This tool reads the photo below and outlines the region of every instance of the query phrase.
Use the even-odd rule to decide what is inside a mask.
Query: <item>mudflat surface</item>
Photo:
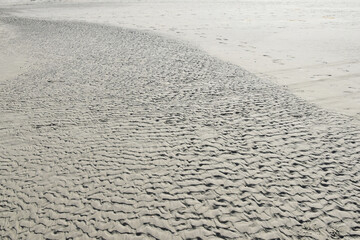
[[[360,127],[351,118],[319,109],[272,83],[264,81],[233,65],[221,62],[192,47],[147,33],[105,26],[71,22],[53,22],[7,17],[2,17],[0,21],[15,28],[21,33],[20,37],[12,41],[29,53],[32,60],[30,70],[0,85],[0,238],[5,239],[84,239],[91,238],[102,239],[273,239],[324,239],[345,237],[353,240],[360,237],[360,163]]]

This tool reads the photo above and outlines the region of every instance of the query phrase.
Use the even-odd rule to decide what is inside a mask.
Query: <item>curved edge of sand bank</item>
[[[224,61],[231,62],[278,84],[286,86],[295,94],[330,111],[336,111],[360,119],[360,88],[358,79],[360,75],[360,61],[356,53],[359,48],[358,40],[359,36],[356,32],[358,19],[355,14],[358,8],[355,0],[345,4],[338,1],[332,1],[327,4],[310,1],[274,1],[274,3],[263,1],[254,1],[253,5],[247,1],[238,3],[210,2],[191,3],[191,1],[185,1],[180,4],[176,1],[160,1],[153,3],[144,0],[136,2],[110,0],[107,4],[94,1],[84,1],[74,4],[72,0],[63,0],[58,2],[48,1],[18,1],[23,3],[27,2],[32,4],[17,7],[19,16],[31,16],[41,19],[78,20],[138,29],[144,29],[161,34],[165,36],[188,41],[200,47],[213,56],[217,57]]]

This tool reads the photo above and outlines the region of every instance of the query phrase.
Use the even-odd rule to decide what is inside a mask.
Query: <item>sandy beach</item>
[[[98,9],[105,5],[95,3],[76,6],[66,2],[55,7],[52,3],[43,3],[13,5],[7,4],[0,7],[0,57],[0,239],[341,239],[358,239],[360,235],[360,127],[357,114],[352,104],[349,111],[325,108],[318,103],[299,96],[289,83],[279,84],[273,78],[212,54],[201,45],[145,29],[102,22],[93,22],[92,17],[77,19],[91,8]],[[334,61],[328,64],[328,71],[348,65],[355,77],[358,65],[355,61],[336,65]],[[114,3],[114,9],[123,9],[118,2],[105,4],[107,9]],[[130,14],[133,4],[121,2]]]
[[[153,1],[143,0],[138,1],[112,0],[101,2],[77,1],[75,5],[71,0],[65,1],[42,1],[48,4],[18,5],[16,11],[18,15],[51,20],[73,20],[98,23],[155,32],[164,36],[189,42],[193,45],[224,61],[232,63],[244,68],[262,78],[268,79],[280,85],[285,86],[296,95],[330,111],[338,112],[360,118],[360,30],[360,3],[356,0],[284,0],[259,0],[249,1],[239,0],[235,1],[213,0],[192,1],[162,0]]]

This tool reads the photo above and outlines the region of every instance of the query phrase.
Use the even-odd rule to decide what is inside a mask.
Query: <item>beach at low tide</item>
[[[286,86],[295,94],[323,108],[359,118],[360,100],[360,31],[360,3],[355,0],[344,1],[338,0],[325,0],[309,1],[290,0],[222,1],[181,1],[171,0],[145,1],[147,0],[135,1],[114,0],[105,2],[73,1],[45,1],[45,5],[34,1],[32,5],[21,6],[17,4],[17,15],[53,20],[73,20],[98,23],[153,32],[169,37],[187,42],[224,61],[233,63],[253,73],[262,78],[268,79],[282,86]]]
[[[267,75],[251,71],[204,49],[204,45],[154,31],[104,22],[93,23],[92,14],[84,19],[76,19],[98,8],[101,16],[110,19],[106,12],[115,9],[130,13],[135,9],[133,4],[125,2],[99,4],[63,2],[30,3],[32,4],[3,5],[0,14],[1,75],[0,88],[0,238],[5,239],[303,239],[359,238],[360,130],[357,115],[323,107],[301,97],[288,87],[283,86]],[[139,15],[146,17],[139,4]],[[333,64],[329,70],[338,68]]]

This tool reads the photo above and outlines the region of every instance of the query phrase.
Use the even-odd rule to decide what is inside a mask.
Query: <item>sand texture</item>
[[[25,71],[25,68],[27,61],[26,57],[21,53],[25,50],[20,48],[13,42],[18,38],[16,30],[10,26],[4,24],[0,21],[0,81],[0,85],[5,81],[13,78]]]
[[[0,22],[18,30],[20,36],[12,41],[32,59],[29,69],[15,78],[1,82],[0,91],[0,239],[255,239],[323,239],[338,238],[355,239],[360,237],[360,126],[350,117],[325,111],[300,99],[285,89],[256,77],[234,65],[222,62],[188,45],[143,32],[86,23],[42,21],[9,17],[1,17]]]
[[[99,23],[154,32],[170,37],[187,41],[197,46],[213,56],[240,66],[257,75],[289,88],[294,94],[323,108],[356,117],[360,120],[360,1],[356,0],[199,0],[138,0],[134,1],[124,0],[91,1],[81,0],[39,0],[33,1],[19,0],[28,4],[16,6],[16,15],[53,20],[73,20]]]

